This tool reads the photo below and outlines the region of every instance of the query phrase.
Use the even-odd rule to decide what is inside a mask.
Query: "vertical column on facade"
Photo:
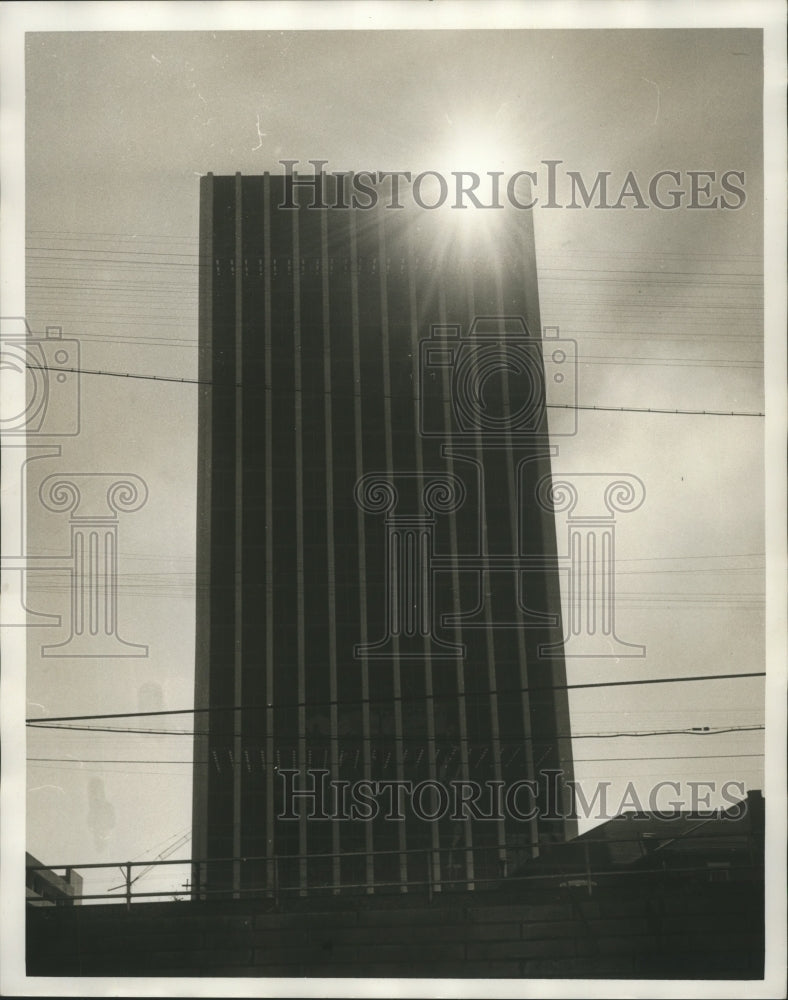
[[[452,618],[454,622],[454,642],[460,646],[462,640],[460,583],[458,564],[459,544],[456,513],[453,509],[448,515],[449,523],[450,556],[452,560],[451,576],[452,582]],[[461,748],[461,764],[463,780],[467,780],[469,776],[467,712],[465,693],[465,660],[461,657],[456,660],[456,674],[458,705],[458,732]],[[454,427],[451,378],[450,370],[446,367],[442,368],[443,423],[448,439]],[[465,870],[468,887],[472,889],[475,870],[473,851],[473,832],[471,822],[464,823],[465,857]],[[439,323],[444,327],[447,323],[446,282],[452,271],[448,268],[439,289]],[[455,456],[447,445],[444,450],[445,459],[449,476],[455,476]],[[455,263],[461,274],[463,261],[461,257]],[[494,656],[490,654],[488,661],[491,665],[494,661]]]
[[[234,590],[234,659],[233,682],[234,708],[233,715],[233,898],[239,898],[241,886],[242,825],[242,738],[243,610],[243,351],[243,342],[242,193],[242,176],[236,172],[235,181],[234,303],[235,341],[235,476],[234,565],[235,569]]]
[[[494,779],[501,780],[500,754],[495,752],[496,745],[500,749],[500,728],[498,715],[495,637],[491,602],[487,594],[483,593],[485,649],[488,670],[487,679],[490,701],[490,730],[493,743]],[[485,471],[483,439],[481,428],[477,426],[474,431],[474,454],[480,469],[480,524],[482,564],[480,578],[481,588],[490,588],[489,570],[487,556],[489,552],[487,510],[485,486],[486,482],[484,475]],[[468,281],[468,316],[471,321],[475,315],[476,305],[472,281]],[[503,823],[500,819],[496,821],[497,841],[500,849]]]
[[[236,443],[237,423],[236,289],[235,266],[236,243],[235,214],[236,190],[235,177],[213,178],[212,228],[213,232],[211,316],[212,336],[212,381],[210,477],[212,494],[209,510],[208,543],[211,549],[211,608],[210,643],[207,651],[210,715],[210,750],[229,763],[229,770],[209,783],[208,842],[211,857],[233,858],[236,846],[234,816],[236,801],[233,771],[235,715],[232,707],[235,697],[236,649],[236,522],[241,498],[236,487],[237,451]],[[232,860],[213,863],[208,875],[211,889],[233,891],[234,875]]]
[[[197,554],[196,619],[196,666],[195,709],[207,709],[210,705],[211,594],[212,564],[210,528],[213,493],[211,472],[213,443],[212,436],[213,410],[213,239],[214,231],[213,208],[214,180],[210,174],[201,180],[200,191],[199,289],[198,408]],[[194,783],[193,818],[193,852],[198,863],[193,865],[192,885],[201,890],[207,878],[207,835],[209,802],[207,766],[200,763]],[[209,760],[210,713],[204,713],[201,725],[195,725],[194,760],[200,762]]]
[[[522,258],[524,262],[523,277],[527,314],[525,318],[529,331],[541,340],[541,316],[535,255],[535,242],[532,212],[526,212],[522,220]],[[530,692],[528,687],[529,673],[522,628],[518,628],[518,633],[523,640],[517,644],[520,670],[521,702],[524,733],[524,752],[527,774],[536,780]],[[535,817],[529,824],[529,833],[532,857],[537,858],[540,852],[539,843],[539,824]],[[518,623],[522,624],[522,611],[519,600],[515,603]],[[547,424],[546,412],[539,417]],[[543,402],[546,406],[546,397]]]
[[[525,640],[523,615],[520,603],[516,600],[514,606],[516,629],[517,659],[519,667],[519,675],[526,765],[529,775],[536,777],[533,773],[534,759],[531,735],[530,708],[528,688],[528,660]],[[518,533],[518,489],[511,424],[504,424],[504,445],[507,482],[507,494],[509,498],[509,525],[512,553],[516,553]],[[498,315],[502,317],[505,313],[503,286],[500,268],[496,268],[495,281]],[[509,373],[507,370],[502,380],[503,409],[505,413],[512,413],[510,394]],[[500,822],[499,827],[499,858],[505,870],[507,860],[505,822]],[[529,835],[533,849],[538,850],[538,833],[536,819],[529,820]],[[500,745],[496,755],[497,763],[496,777],[500,777],[501,763]]]
[[[354,419],[355,469],[356,481],[360,480],[364,473],[363,463],[362,408],[362,382],[359,331],[358,247],[357,241],[356,212],[350,211],[350,250],[351,314],[354,386]],[[360,658],[361,673],[362,753],[364,780],[371,781],[371,744],[369,660],[363,652]],[[361,508],[357,506],[359,596],[360,606],[360,637],[363,650],[368,646],[368,628],[366,582],[366,538],[364,514]],[[374,892],[374,878],[373,835],[371,823],[365,823],[365,882],[367,894]]]
[[[408,285],[410,312],[411,349],[413,361],[415,451],[415,460],[418,495],[423,495],[424,483],[424,468],[423,445],[420,433],[419,394],[419,303],[416,284],[415,248],[412,227],[408,225],[406,242],[407,248]],[[430,780],[436,781],[436,738],[434,692],[431,647],[432,636],[428,634],[424,636],[424,665],[428,771]],[[440,833],[437,822],[432,822],[430,828],[432,853],[429,861],[430,869],[428,880],[433,887],[440,891],[441,879]]]
[[[272,383],[271,242],[271,195],[270,176],[267,171],[264,176],[263,221],[264,266],[264,402],[265,522],[265,697],[266,701],[265,748],[265,819],[266,855],[268,859],[267,883],[269,887],[274,886],[276,878],[273,856],[275,848],[274,833],[274,708],[273,593],[273,547]]]
[[[558,450],[551,447],[548,432],[546,385],[544,381],[544,365],[541,355],[542,332],[533,218],[531,211],[518,214],[517,222],[510,225],[518,225],[521,236],[521,252],[524,265],[521,274],[525,300],[525,322],[530,335],[539,351],[537,356],[541,369],[541,411],[537,416],[540,431],[528,457],[539,465],[545,464],[549,473],[552,455]],[[534,664],[529,664],[523,628],[523,611],[518,598],[515,606],[518,624],[518,655],[520,666],[521,699],[525,740],[524,747],[526,766],[530,777],[537,778],[535,771],[540,761],[535,752],[532,699],[528,688],[537,676]],[[528,823],[532,857],[538,857],[540,852],[540,825],[537,817]],[[540,610],[550,613],[560,607],[560,592],[556,573],[554,579],[555,595],[545,594],[545,607]],[[544,523],[545,516],[536,503],[536,497],[531,497],[529,517]],[[545,532],[543,528],[540,532],[542,542],[538,550],[544,557],[549,556],[545,549]],[[566,682],[565,674],[557,677],[551,667],[550,682]],[[545,587],[550,588],[553,571],[549,569],[544,572]],[[553,711],[556,728],[562,732],[562,722]],[[536,683],[543,683],[541,672]],[[558,649],[556,655],[563,657],[563,651]],[[551,712],[554,704],[551,700]]]
[[[520,638],[512,636],[512,622],[506,611],[506,594],[492,584],[497,574],[491,568],[490,557],[512,554],[512,524],[515,525],[511,444],[503,439],[500,427],[486,426],[480,414],[473,420],[473,431],[468,440],[469,452],[480,466],[482,485],[480,496],[481,506],[480,574],[482,607],[481,624],[485,636],[483,656],[486,661],[486,692],[489,699],[489,742],[477,760],[477,767],[487,760],[498,788],[503,786],[503,752],[509,733],[501,724],[501,718],[511,714],[509,701],[500,704],[498,693],[502,678],[511,673],[512,647],[517,645]],[[501,286],[501,256],[506,246],[505,228],[498,219],[494,228],[495,246],[491,243],[493,232],[487,234],[483,260],[472,262],[473,271],[468,280],[468,305],[471,318],[494,323],[496,339],[503,338],[500,318],[505,311]],[[504,874],[506,866],[506,819],[501,815],[495,820],[494,832],[498,874]],[[486,349],[483,342],[472,341],[468,347],[471,363],[476,366],[475,351],[484,359]],[[502,419],[509,411],[509,402],[502,387],[497,401]],[[517,302],[521,301],[520,288],[511,288]],[[505,370],[501,365],[497,370],[502,382]],[[478,627],[475,622],[469,621],[468,628]],[[504,683],[504,689],[515,685]]]
[[[392,437],[392,425],[389,322],[388,313],[388,256],[385,229],[385,210],[377,208],[380,288],[380,305],[382,345],[384,408],[385,450],[386,474],[393,474],[394,468]],[[396,776],[399,781],[404,779],[402,698],[402,690],[399,651],[399,629],[393,629],[392,660],[394,707],[395,755]],[[399,875],[400,891],[407,891],[408,868],[406,851],[407,847],[406,826],[401,821],[397,826],[399,857]],[[406,614],[406,606],[401,605],[401,613]]]
[[[328,636],[329,684],[329,747],[330,773],[333,779],[338,777],[339,763],[338,739],[336,591],[333,455],[332,386],[331,332],[329,288],[328,220],[326,208],[321,210],[321,288],[323,331],[323,371],[326,481],[325,485],[326,507]],[[340,880],[340,829],[338,821],[334,820],[331,827],[332,873],[333,884],[337,893]]]
[[[302,780],[307,781],[306,768],[306,700],[304,584],[304,553],[303,454],[303,409],[301,355],[301,254],[299,232],[300,207],[292,210],[293,306],[294,402],[295,454],[294,458],[296,482],[295,499],[296,534],[296,626],[297,720],[297,769]],[[299,813],[299,860],[298,864],[299,894],[306,895],[308,876],[307,843],[307,805],[302,801]]]

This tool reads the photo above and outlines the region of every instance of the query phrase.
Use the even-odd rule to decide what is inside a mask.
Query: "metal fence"
[[[635,877],[660,880],[708,881],[753,880],[763,876],[762,851],[752,836],[734,832],[692,842],[692,854],[661,852],[659,847],[677,844],[675,832],[662,836],[590,839],[553,846],[548,855],[509,872],[498,848],[434,848],[386,851],[243,857],[166,859],[58,865],[27,865],[28,886],[37,871],[48,873],[120,869],[124,883],[101,893],[76,893],[51,901],[59,905],[99,901],[124,903],[128,909],[134,901],[168,898],[174,900],[242,899],[255,898],[272,900],[275,905],[289,898],[327,895],[413,893],[432,899],[440,893],[481,891],[520,886],[530,889],[579,889],[591,895],[598,886],[615,884]],[[136,886],[141,870],[169,866],[189,866],[191,884],[166,890],[140,891]],[[631,865],[615,867],[600,847],[628,844],[641,851],[641,857]],[[359,879],[338,878],[339,865],[365,874]],[[474,876],[453,877],[452,872],[467,872],[467,854],[472,853]],[[378,873],[372,880],[367,876],[372,867]],[[40,903],[40,899],[28,899],[29,904]],[[121,897],[110,894],[122,889]]]

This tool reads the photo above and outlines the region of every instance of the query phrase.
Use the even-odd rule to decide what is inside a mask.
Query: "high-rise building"
[[[408,885],[476,887],[538,853],[540,841],[563,839],[575,830],[565,802],[551,801],[550,780],[526,787],[543,770],[573,777],[553,518],[537,498],[548,490],[553,437],[574,414],[570,406],[554,409],[548,436],[545,380],[561,395],[571,383],[573,361],[565,344],[543,348],[530,211],[430,208],[384,195],[385,178],[365,179],[367,194],[351,200],[348,176],[266,176],[205,176],[201,182],[198,544],[194,820],[195,887],[208,890],[312,892],[321,888],[405,891]]]

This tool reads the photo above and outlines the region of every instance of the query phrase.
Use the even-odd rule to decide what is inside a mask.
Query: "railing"
[[[738,854],[720,868],[720,852],[710,850],[708,864],[670,866],[662,855],[646,849],[641,838],[593,839],[557,846],[556,857],[531,863],[550,869],[537,874],[507,874],[497,846],[486,848],[427,848],[366,852],[334,852],[244,857],[198,858],[28,866],[28,873],[120,869],[124,872],[123,897],[101,893],[77,893],[61,898],[61,905],[97,900],[122,902],[129,910],[133,901],[158,899],[189,900],[260,898],[271,900],[277,908],[284,898],[331,894],[423,893],[429,902],[444,891],[481,891],[521,885],[535,888],[558,889],[583,889],[591,896],[600,879],[656,878],[660,880],[703,873],[708,879],[718,881],[722,870],[735,878],[753,880],[763,877],[763,863],[759,864],[749,836],[735,833],[714,836],[714,842],[737,840],[737,844],[727,850]],[[331,879],[304,880],[305,864],[336,859],[365,866],[370,856],[374,862],[399,861],[407,855],[408,867],[424,873],[416,877],[356,881]],[[134,888],[136,869],[188,865],[196,884],[156,891],[139,891]],[[643,860],[662,861],[659,866],[601,867],[592,865],[589,847],[595,844],[611,845],[626,843],[643,847]],[[482,854],[492,857],[473,878],[449,877],[440,867],[441,854],[464,858],[469,851],[477,862]],[[560,857],[571,847],[582,849],[582,859]],[[256,882],[252,865],[265,872],[265,880]],[[232,876],[219,884],[222,866],[227,866]],[[675,840],[675,832],[649,841]],[[297,874],[292,880],[287,877],[291,869]]]

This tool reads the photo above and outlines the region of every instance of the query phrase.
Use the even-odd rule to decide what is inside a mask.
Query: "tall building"
[[[381,177],[353,202],[348,176],[204,176],[200,204],[200,368],[194,828],[195,886],[204,891],[406,891],[410,885],[474,888],[538,853],[540,842],[566,839],[576,829],[563,804],[551,800],[546,778],[530,789],[521,783],[547,770],[573,777],[553,518],[537,500],[549,487],[551,441],[574,412],[557,407],[546,431],[545,380],[562,393],[572,380],[567,346],[543,351],[530,211],[500,210],[427,209],[410,199],[394,200]]]

